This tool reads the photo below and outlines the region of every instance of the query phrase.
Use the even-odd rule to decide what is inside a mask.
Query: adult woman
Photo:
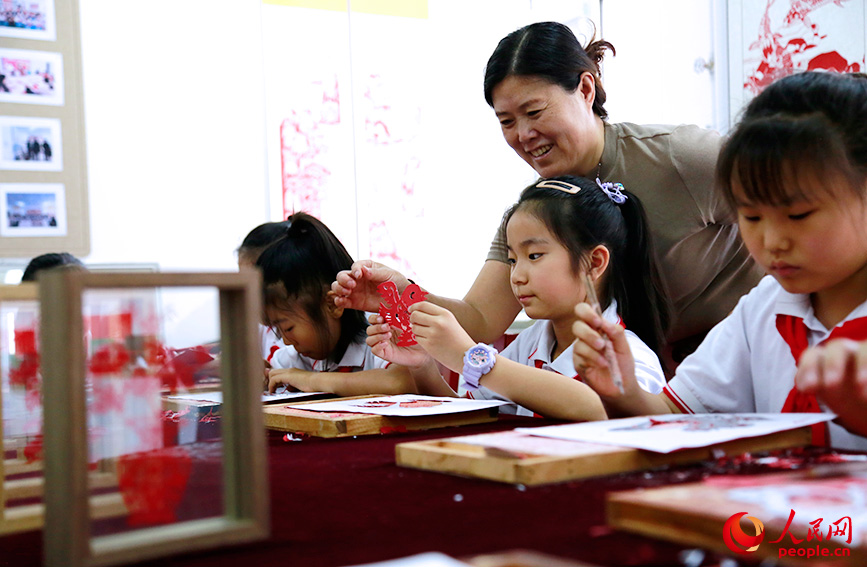
[[[668,339],[675,341],[703,333],[726,315],[738,298],[755,284],[761,276],[739,238],[732,210],[713,190],[713,174],[720,141],[717,133],[692,126],[646,126],[631,124],[609,124],[604,106],[606,95],[599,77],[599,65],[607,49],[614,49],[607,41],[593,41],[584,49],[569,28],[556,22],[541,22],[523,27],[502,39],[488,61],[484,84],[485,96],[499,120],[506,141],[542,178],[568,174],[619,182],[639,197],[646,209],[662,273],[675,309]],[[494,241],[482,271],[462,301],[429,295],[430,300],[450,309],[475,340],[494,341],[514,319],[521,307],[511,294],[505,241],[500,231]],[[401,290],[406,278],[376,263],[358,263],[351,272],[341,273],[332,287],[347,305],[376,310],[376,283],[393,279]]]

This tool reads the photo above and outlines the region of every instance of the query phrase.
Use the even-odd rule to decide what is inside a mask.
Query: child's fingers
[[[282,383],[276,375],[273,374],[269,376],[268,387],[267,389],[269,394],[274,394],[278,386],[278,385]]]
[[[573,325],[573,333],[578,341],[601,353],[605,345],[604,339],[599,332],[582,320],[577,320]]]
[[[854,362],[855,370],[855,380],[861,400],[867,400],[867,341],[859,343],[855,353]]]
[[[410,305],[408,309],[411,314],[419,313],[429,315],[438,315],[447,310],[444,308],[427,301],[423,301]]]
[[[377,313],[369,314],[368,321],[371,325],[375,325],[384,324],[385,320],[382,316]]]
[[[387,325],[379,325],[375,326],[368,326],[367,331],[366,344],[372,347],[377,344],[382,343],[386,343],[391,339],[392,335],[391,328]]]
[[[824,362],[822,366],[821,385],[821,389],[834,390],[838,390],[843,388],[847,377],[847,373],[851,373],[853,369],[851,365],[857,346],[856,342],[846,339],[830,341],[825,347]]]
[[[596,348],[577,338],[572,347],[573,351],[573,362],[576,369],[592,367],[606,368],[608,365],[602,350]]]
[[[796,386],[801,392],[811,393],[815,392],[820,386],[824,350],[821,348],[812,348],[806,350],[802,355],[799,361],[795,379]]]

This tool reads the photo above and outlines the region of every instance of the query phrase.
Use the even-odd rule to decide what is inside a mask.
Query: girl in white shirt
[[[575,325],[574,363],[588,368],[586,381],[598,392],[611,411],[626,415],[696,412],[809,412],[829,409],[838,414],[837,423],[814,429],[814,441],[844,448],[867,449],[865,434],[865,380],[816,363],[816,355],[807,355],[809,368],[795,383],[796,370],[807,349],[837,338],[867,340],[867,79],[828,72],[807,72],[779,79],[749,103],[742,119],[721,150],[717,173],[719,187],[737,210],[740,233],[753,258],[769,273],[756,288],[740,300],[732,314],[713,328],[699,348],[678,367],[677,372],[661,395],[653,395],[637,387],[630,352],[622,330],[603,320],[582,304],[576,309],[580,320]],[[600,331],[612,338],[625,391],[614,389],[609,365],[600,354]]]
[[[408,370],[373,356],[365,342],[366,319],[363,312],[336,306],[329,286],[339,271],[349,268],[353,260],[336,236],[319,220],[305,213],[296,213],[287,219],[284,235],[265,249],[255,263],[263,274],[265,323],[279,335],[287,346],[275,353],[271,360],[272,369],[266,371],[266,388],[273,393],[280,383],[301,391],[323,391],[345,396],[378,394],[417,393]]]
[[[471,396],[512,400],[519,413],[539,414],[549,417],[578,420],[605,419],[606,413],[598,396],[584,384],[571,363],[572,326],[575,321],[575,305],[588,299],[587,281],[613,325],[625,324],[630,331],[623,333],[641,361],[641,384],[653,392],[659,392],[666,381],[658,358],[667,320],[667,304],[651,250],[644,211],[637,198],[617,184],[596,182],[572,175],[540,180],[524,190],[517,204],[506,213],[504,220],[513,292],[529,317],[538,320],[500,354],[484,344],[476,345],[451,312],[428,301],[410,306],[413,333],[424,350],[397,349],[390,337],[390,328],[381,322],[368,330],[368,342],[378,356],[410,367],[422,394],[455,395],[431,362],[429,356],[452,371],[463,373],[463,386]],[[480,357],[488,362],[482,367],[472,369],[472,361]]]

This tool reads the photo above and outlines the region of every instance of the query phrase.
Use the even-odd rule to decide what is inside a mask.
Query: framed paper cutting
[[[39,275],[43,351],[52,355],[43,359],[45,414],[46,509],[44,534],[46,566],[83,566],[124,564],[172,554],[265,538],[268,532],[268,501],[261,392],[261,368],[257,329],[261,305],[258,273],[182,274],[102,273],[56,270]],[[100,519],[88,510],[88,500],[101,490],[91,481],[96,471],[114,471],[128,512],[120,518]],[[220,390],[224,399],[219,415],[166,411],[162,404],[166,396],[203,387]],[[198,340],[204,331],[212,339],[206,344],[190,344],[184,341]],[[184,332],[193,326],[198,336],[192,339]],[[184,309],[167,309],[166,305],[182,305]]]

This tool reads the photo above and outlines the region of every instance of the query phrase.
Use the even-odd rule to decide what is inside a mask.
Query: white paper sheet
[[[772,414],[732,414],[658,415],[534,428],[518,428],[517,431],[536,436],[637,448],[662,453],[669,453],[680,449],[701,447],[749,437],[754,437],[797,428],[834,419],[835,415],[831,413],[798,413]]]
[[[402,558],[386,561],[361,565],[357,565],[354,567],[467,567],[468,564],[461,562],[441,553],[435,552],[429,552]]]
[[[223,400],[223,396],[222,392],[206,392],[204,393],[193,393],[189,394],[168,396],[170,400],[178,400],[202,402],[210,402],[216,404],[222,404]],[[262,403],[269,403],[307,398],[312,396],[324,394],[324,392],[284,392],[286,391],[272,394],[262,394]]]
[[[495,407],[506,404],[508,402],[483,400],[472,400],[464,398],[436,397],[419,395],[401,394],[403,395],[386,396],[298,405],[289,405],[288,407],[306,410],[328,412],[348,412],[372,414],[391,416],[412,416],[435,415],[457,413]]]

